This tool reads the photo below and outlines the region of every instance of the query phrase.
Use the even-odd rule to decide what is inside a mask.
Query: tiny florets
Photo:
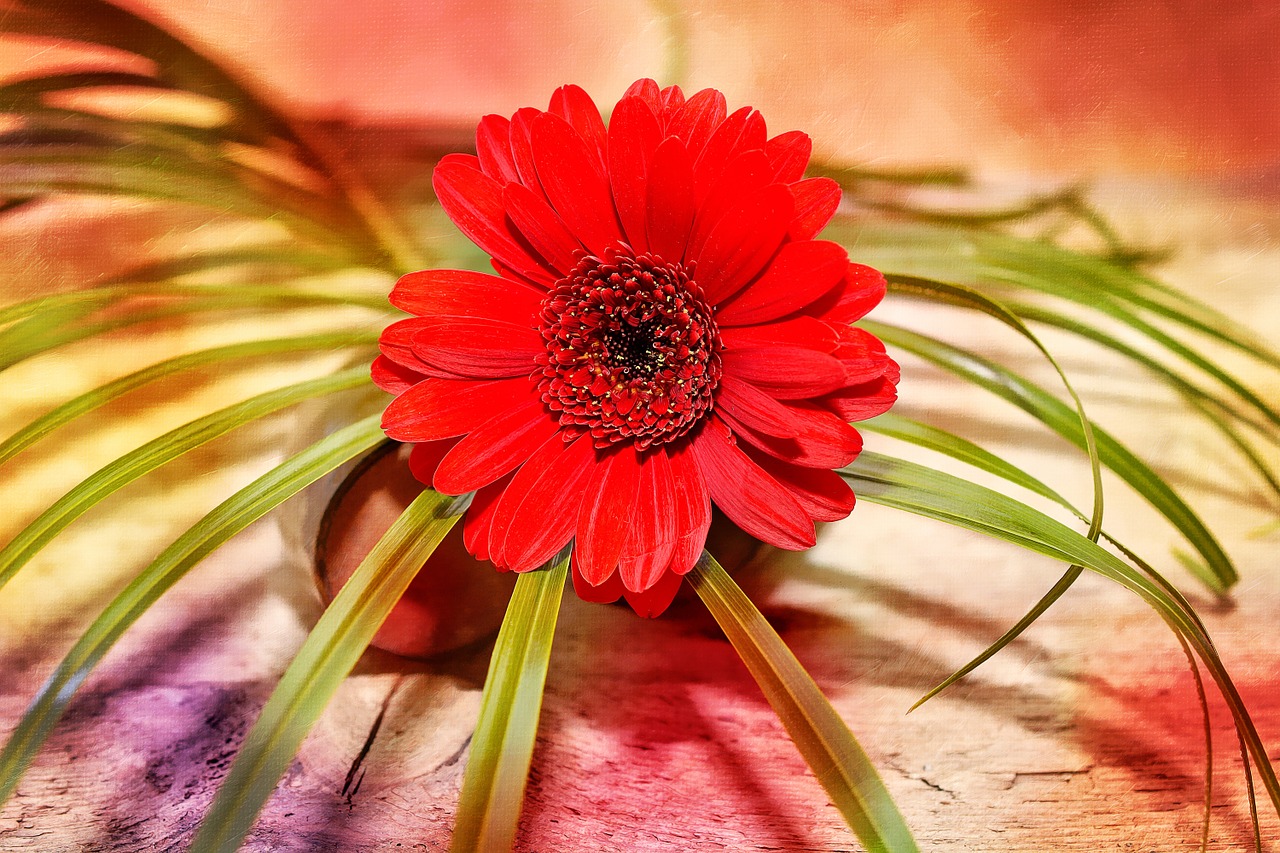
[[[547,354],[539,358],[541,399],[556,413],[562,426],[574,433],[589,432],[599,448],[630,439],[640,449],[673,440],[687,433],[709,409],[721,374],[719,332],[702,292],[684,265],[668,263],[653,254],[632,255],[616,250],[605,257],[583,256],[570,274],[556,283],[542,303],[540,331],[547,345]]]

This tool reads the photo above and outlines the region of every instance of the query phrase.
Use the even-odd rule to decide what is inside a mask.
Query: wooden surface
[[[996,637],[1054,582],[1063,566],[938,525],[862,503],[849,520],[827,527],[813,552],[765,560],[739,578],[838,707],[881,771],[924,849],[939,851],[1194,851],[1199,839],[1205,758],[1200,718],[1186,661],[1168,630],[1140,600],[1088,576],[1022,639],[964,683],[908,716],[905,712],[918,696]],[[697,602],[685,599],[658,621],[641,621],[624,608],[586,605],[566,596],[518,848],[525,851],[846,851],[858,849],[733,652]],[[262,702],[320,610],[305,549],[320,507],[320,498],[250,530],[183,580],[128,636],[90,679],[0,817],[0,851],[167,851],[183,849]],[[427,665],[370,652],[323,716],[250,838],[246,851],[444,850],[487,659],[484,643]],[[1095,415],[1185,488],[1237,560],[1243,579],[1229,604],[1214,602],[1175,566],[1172,533],[1118,485],[1109,484],[1107,526],[1173,577],[1200,607],[1273,755],[1280,760],[1280,579],[1274,509],[1228,450],[1134,370],[1052,337]],[[324,430],[326,414],[316,408],[190,456],[178,471],[136,485],[74,526],[0,594],[0,734],[12,726],[35,690],[102,602],[182,528],[289,448]],[[1280,234],[1271,208],[1201,191],[1104,184],[1100,191],[1134,240],[1181,248],[1164,275],[1266,333],[1280,327]],[[115,427],[93,419],[0,471],[6,537],[89,471],[210,403],[312,368],[292,363],[154,391],[111,407]],[[903,413],[932,415],[1014,459],[1084,504],[1089,476],[1080,457],[1015,414],[906,360]],[[157,339],[118,338],[116,355],[85,362],[52,356],[5,375],[8,430],[72,391],[152,357],[167,344]],[[1212,699],[1215,759],[1211,850],[1244,850],[1251,840],[1238,753],[1222,704]],[[1007,337],[950,313],[896,306],[885,313],[1032,364],[1035,356]],[[190,346],[228,331],[169,328]],[[1254,374],[1260,394],[1280,400],[1276,375]],[[1280,822],[1263,804],[1265,838],[1274,850]]]

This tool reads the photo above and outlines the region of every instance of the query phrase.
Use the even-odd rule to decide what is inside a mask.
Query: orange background
[[[977,163],[996,170],[1205,172],[1274,183],[1280,152],[1280,5],[1273,2],[1062,2],[1051,0],[981,2],[696,0],[688,3],[581,0],[422,2],[418,0],[310,0],[134,0],[126,5],[175,25],[293,101],[301,111],[381,123],[440,119],[468,123],[481,114],[543,104],[556,85],[577,81],[606,106],[639,76],[723,89],[731,102],[761,108],[776,130],[801,127],[814,135],[818,152],[878,164]],[[672,46],[686,43],[685,59],[673,58]]]

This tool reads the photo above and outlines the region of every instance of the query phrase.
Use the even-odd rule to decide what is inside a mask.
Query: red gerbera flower
[[[647,78],[631,86],[606,124],[586,92],[571,85],[556,91],[546,112],[530,108],[480,121],[476,155],[449,154],[436,167],[432,182],[444,210],[464,234],[491,256],[496,275],[436,269],[403,276],[390,301],[415,317],[394,323],[384,333],[372,372],[377,385],[396,395],[382,422],[390,437],[416,444],[410,462],[419,478],[445,494],[476,493],[464,521],[464,541],[475,556],[516,572],[537,568],[573,540],[572,573],[577,594],[590,601],[628,600],[641,615],[656,616],[667,607],[704,546],[713,504],[750,535],[784,549],[813,546],[816,522],[844,518],[854,506],[854,494],[834,469],[851,462],[861,450],[860,436],[848,423],[886,411],[896,398],[897,368],[875,336],[850,326],[883,298],[885,281],[877,271],[850,262],[841,245],[813,239],[836,211],[841,191],[829,178],[802,179],[812,144],[800,131],[768,138],[763,117],[748,106],[728,115],[723,94],[708,88],[686,99],[678,87],[663,89]]]

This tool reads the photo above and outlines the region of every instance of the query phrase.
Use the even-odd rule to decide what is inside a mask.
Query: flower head
[[[537,568],[573,539],[573,579],[579,596],[596,602],[626,598],[642,616],[664,611],[704,546],[713,503],[744,531],[787,550],[812,546],[816,522],[844,518],[855,496],[834,469],[850,463],[862,447],[850,423],[886,411],[895,400],[898,369],[875,337],[850,325],[881,300],[886,285],[880,273],[852,262],[837,243],[813,239],[837,210],[840,188],[828,178],[803,179],[811,141],[798,131],[768,138],[763,118],[748,106],[728,115],[723,94],[709,88],[690,97],[643,79],[628,89],[606,125],[586,92],[572,85],[556,90],[548,111],[521,109],[513,117],[486,116],[477,129],[477,156],[450,154],[437,165],[432,181],[445,212],[465,235],[491,256],[496,276],[453,269],[411,273],[397,282],[390,301],[414,317],[394,323],[383,334],[372,378],[393,395],[382,424],[390,437],[415,444],[410,463],[419,478],[445,494],[476,493],[463,523],[466,545],[476,556],[517,572]]]

